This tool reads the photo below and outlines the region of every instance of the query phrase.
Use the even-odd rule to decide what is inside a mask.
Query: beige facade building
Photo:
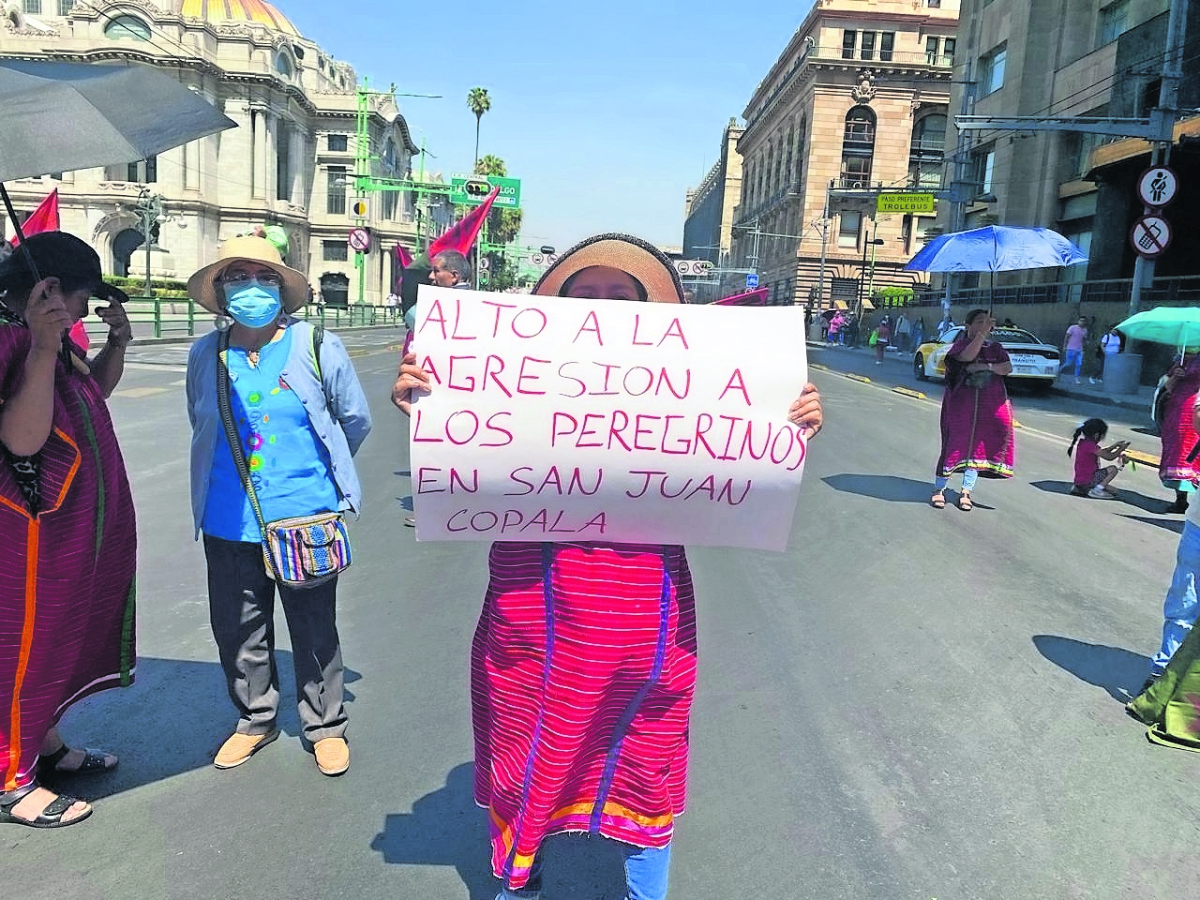
[[[682,256],[689,260],[705,259],[713,263],[714,269],[710,276],[690,286],[700,302],[708,302],[735,292],[737,283],[744,284],[741,276],[728,272],[731,262],[734,215],[741,196],[742,178],[742,158],[736,147],[743,130],[732,117],[723,132],[719,158],[696,189],[687,192],[685,210]]]
[[[952,74],[957,56],[958,0],[818,0],[751,98],[744,111],[745,129],[737,145],[744,164],[741,197],[735,216],[732,257],[734,265],[758,271],[760,284],[770,288],[770,302],[827,307],[839,302],[852,308],[873,289],[924,282],[925,275],[900,271],[919,246],[923,230],[933,225],[933,218],[903,213],[876,214],[877,189],[940,189]]]
[[[1144,209],[1136,197],[1136,177],[1150,164],[1152,147],[1145,140],[1088,132],[1085,125],[1061,120],[1074,118],[1146,120],[1159,101],[1168,31],[1170,0],[962,0],[961,58],[956,63],[951,109],[974,117],[1027,117],[1034,120],[1057,119],[1054,130],[1017,130],[1002,126],[949,132],[947,181],[962,181],[968,201],[946,207],[938,223],[951,231],[993,220],[1006,225],[1050,227],[1063,233],[1090,253],[1088,266],[996,275],[998,285],[1131,278],[1136,257],[1128,233]],[[1185,32],[1178,100],[1170,114],[1175,121],[1173,146],[1160,157],[1179,172],[1181,191],[1166,215],[1181,236],[1196,226],[1200,171],[1194,149],[1200,139],[1200,101],[1200,5],[1192,1]],[[1158,275],[1180,276],[1200,272],[1188,241],[1179,241],[1157,260]],[[1117,316],[1124,305],[1123,297],[1103,314]],[[1060,292],[1079,302],[1085,291]],[[1117,285],[1104,288],[1116,296]]]
[[[288,263],[304,272],[328,303],[358,302],[380,303],[392,287],[392,249],[398,242],[413,248],[418,224],[412,196],[406,192],[370,193],[367,220],[374,239],[360,280],[346,244],[357,159],[365,156],[368,173],[380,178],[409,178],[417,148],[392,96],[386,92],[366,95],[364,115],[370,131],[370,147],[357,148],[359,88],[352,66],[332,58],[263,0],[9,0],[0,32],[0,56],[94,62],[129,61],[157,67],[205,97],[239,126],[136,163],[21,180],[8,186],[20,214],[32,210],[53,188],[59,189],[62,227],[88,240],[98,250],[107,273],[143,276],[147,258],[138,206],[153,198],[161,203],[161,218],[148,255],[151,276],[181,279],[215,259],[220,241],[263,224],[278,225],[288,234]],[[448,211],[422,224],[427,231],[445,226]],[[13,234],[12,223],[3,222],[7,237]]]

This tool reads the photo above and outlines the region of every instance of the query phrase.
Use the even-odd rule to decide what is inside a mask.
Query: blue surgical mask
[[[277,286],[263,286],[252,280],[248,285],[226,290],[226,312],[238,323],[249,328],[261,328],[275,321],[281,313],[281,288]]]

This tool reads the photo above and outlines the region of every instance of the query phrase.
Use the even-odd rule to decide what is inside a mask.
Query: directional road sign
[[[1154,259],[1162,255],[1170,244],[1172,236],[1170,224],[1164,218],[1154,215],[1146,215],[1136,221],[1130,233],[1130,240],[1134,250],[1140,256],[1147,259]]]
[[[879,194],[877,198],[877,213],[901,213],[921,215],[932,215],[935,211],[935,196],[931,193],[907,193],[896,192]]]
[[[746,287],[749,289],[756,289],[759,285],[759,274],[751,273],[746,275]]]
[[[519,179],[497,176],[465,176],[452,176],[450,200],[455,205],[480,205],[486,198],[488,191],[480,195],[471,193],[467,189],[468,182],[475,182],[485,180],[493,187],[499,187],[500,191],[493,205],[495,208],[510,209],[520,209],[520,187],[521,183]]]
[[[364,253],[369,251],[371,243],[370,233],[368,229],[364,228],[352,228],[348,234],[348,243],[351,249],[360,253]]]
[[[1157,209],[1164,207],[1173,200],[1178,190],[1178,177],[1173,170],[1165,166],[1154,166],[1146,170],[1139,176],[1138,185],[1138,194],[1145,206]]]

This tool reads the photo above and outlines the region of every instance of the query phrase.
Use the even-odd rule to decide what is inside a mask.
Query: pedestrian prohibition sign
[[[1148,215],[1142,217],[1136,221],[1130,233],[1130,240],[1134,250],[1140,256],[1147,259],[1154,259],[1162,255],[1169,245],[1172,237],[1170,224],[1162,216]]]

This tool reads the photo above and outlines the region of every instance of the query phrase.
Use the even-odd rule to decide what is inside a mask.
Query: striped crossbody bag
[[[351,548],[344,516],[338,511],[269,521],[265,521],[254,487],[234,420],[230,400],[229,376],[225,361],[229,341],[228,332],[222,331],[218,339],[217,404],[234,463],[260,527],[265,568],[270,576],[279,583],[294,588],[313,588],[332,579],[351,564]],[[313,350],[318,380],[322,380],[319,355],[323,334],[316,325],[313,335]]]

